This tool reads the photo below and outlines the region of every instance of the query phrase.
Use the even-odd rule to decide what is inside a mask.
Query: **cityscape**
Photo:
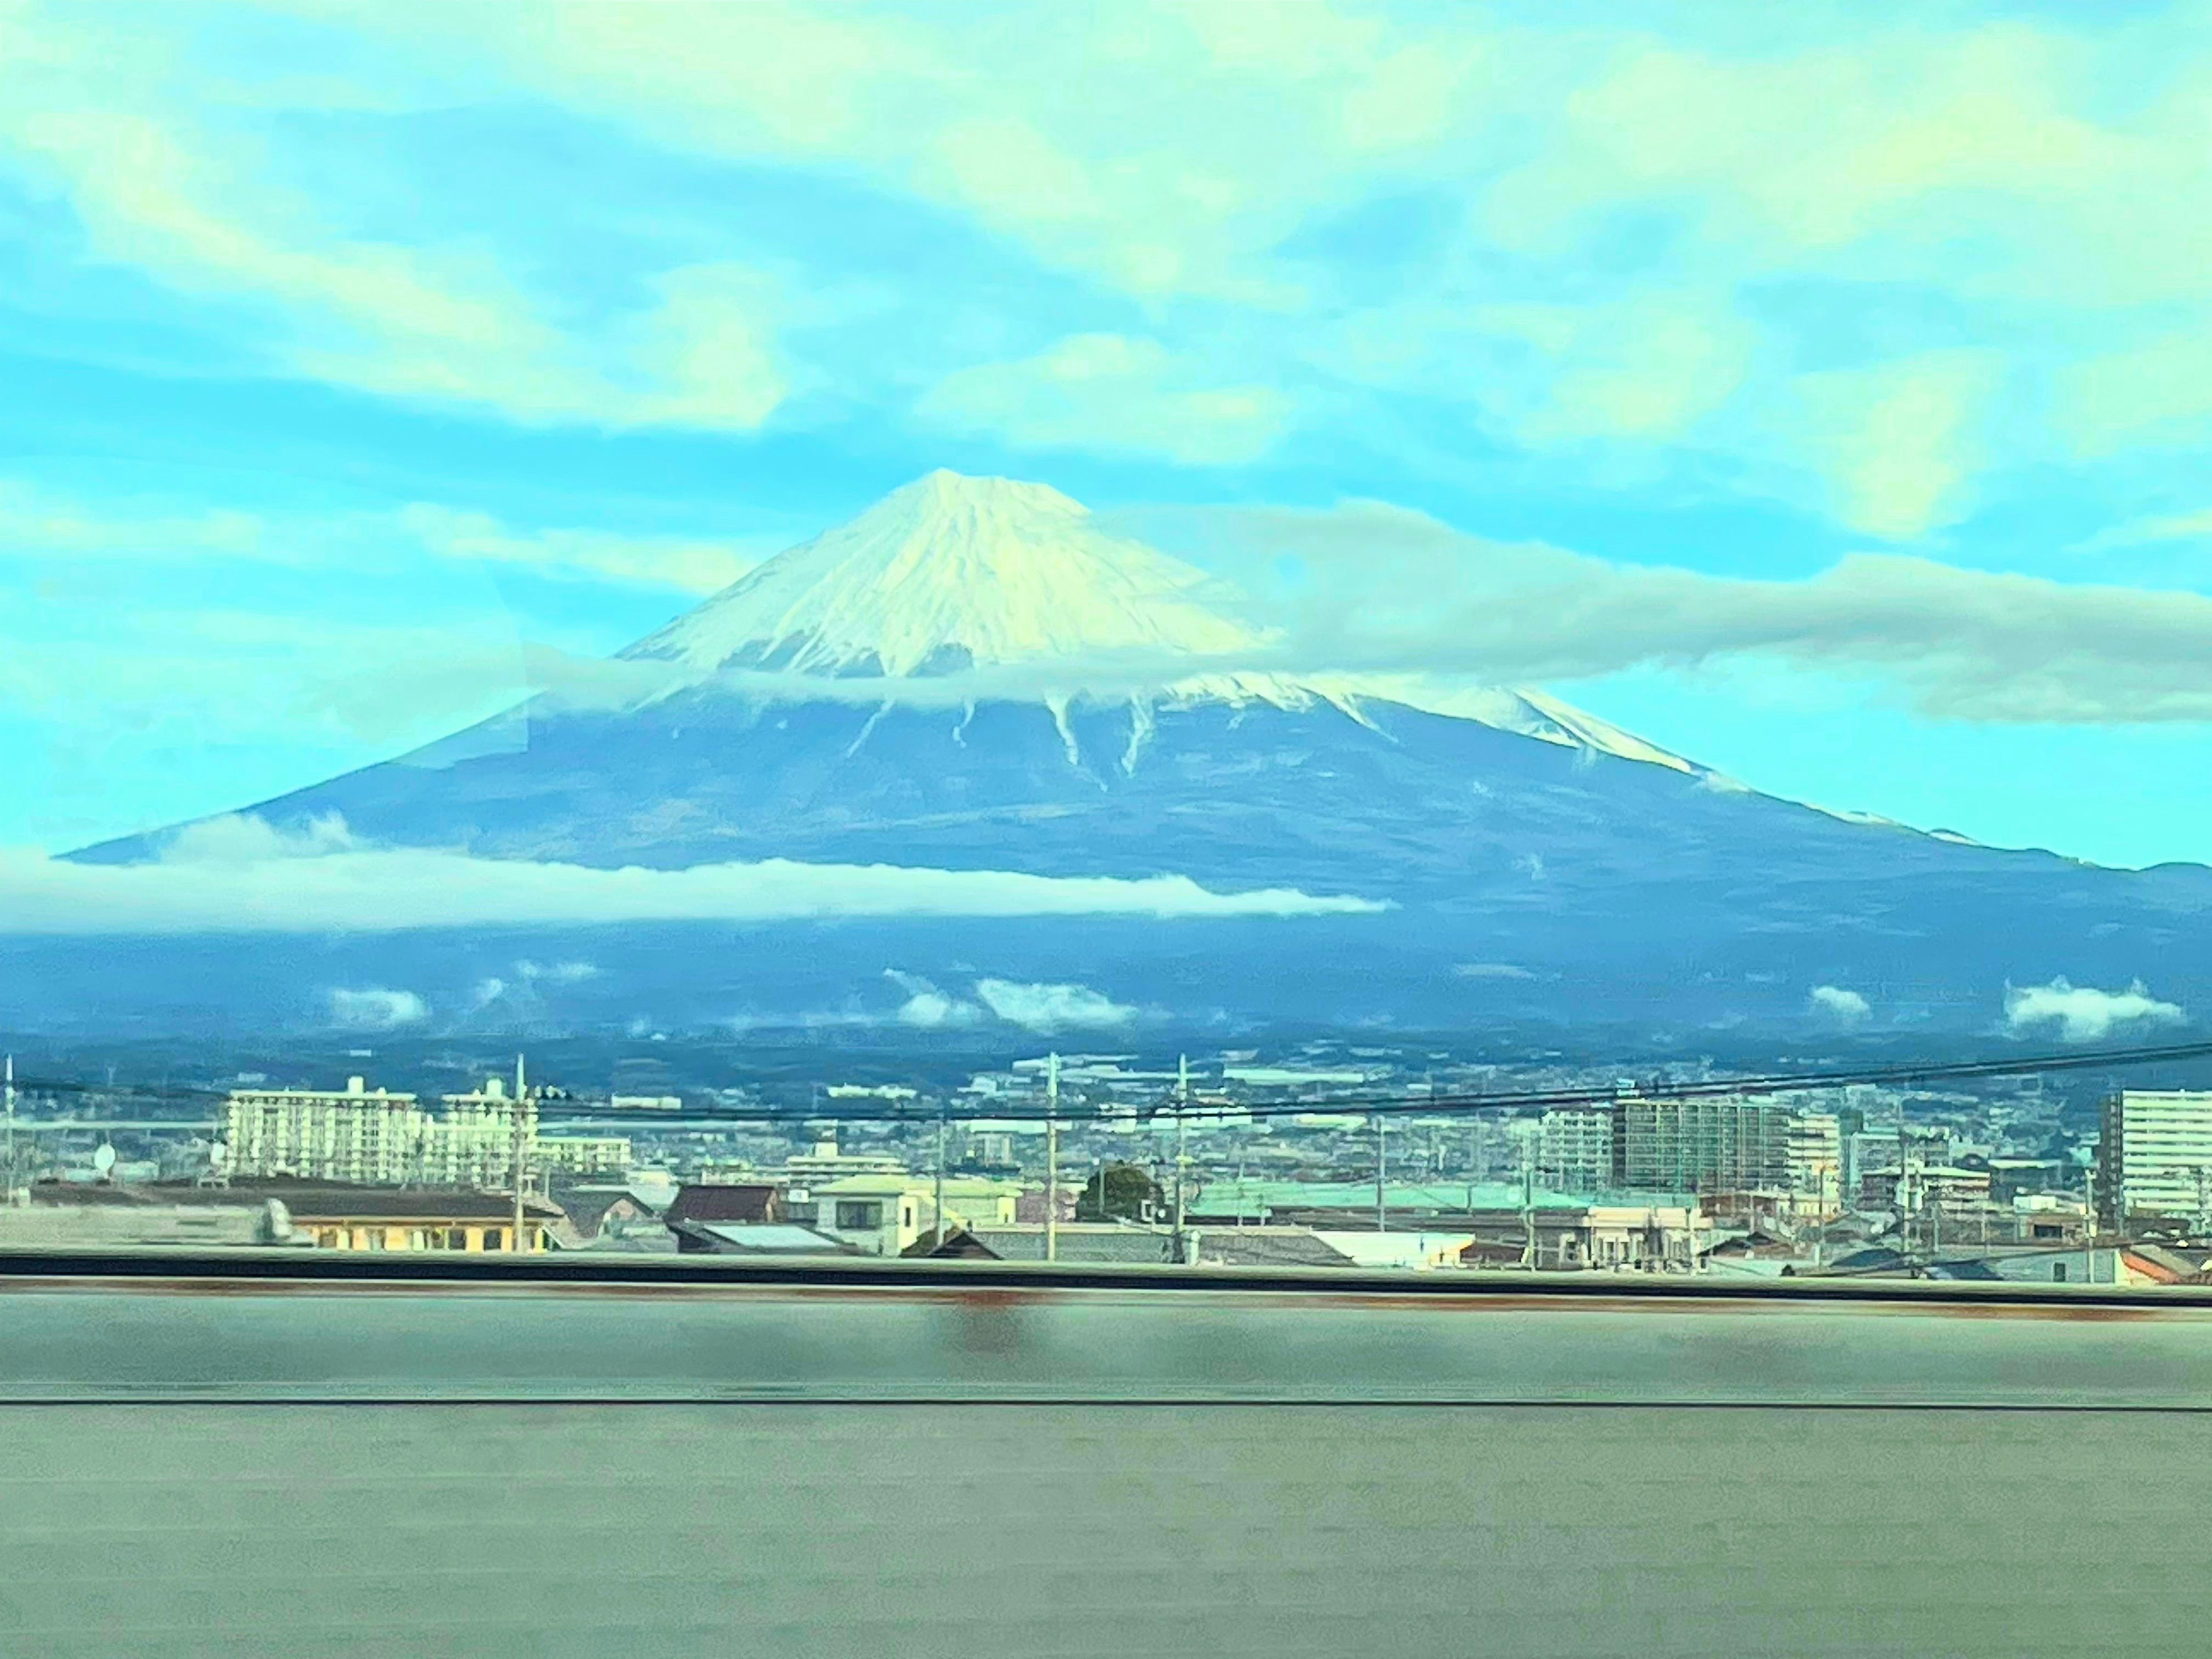
[[[2201,1283],[2212,1258],[2212,1091],[2130,1085],[2113,1064],[2084,1073],[2080,1055],[2056,1056],[2047,1070],[1932,1081],[1826,1081],[1818,1071],[1738,1091],[1711,1066],[1672,1067],[1638,1081],[1566,1063],[1480,1064],[1438,1050],[1316,1041],[1279,1054],[1244,1048],[1173,1056],[1047,1051],[965,1076],[923,1066],[911,1083],[834,1079],[681,1089],[661,1079],[598,1091],[533,1074],[526,1055],[437,1091],[390,1087],[366,1054],[343,1079],[249,1074],[165,1091],[21,1077],[10,1083],[2,1247],[152,1246],[799,1261],[858,1257],[1102,1266],[1709,1275],[1713,1280],[1814,1277],[2123,1286]]]

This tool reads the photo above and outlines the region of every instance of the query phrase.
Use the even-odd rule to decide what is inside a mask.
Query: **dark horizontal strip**
[[[457,1259],[449,1254],[235,1249],[146,1250],[0,1249],[0,1292],[35,1281],[70,1281],[70,1288],[166,1280],[179,1291],[219,1291],[223,1284],[280,1285],[309,1291],[350,1287],[546,1285],[954,1291],[1120,1291],[1316,1294],[1468,1302],[1601,1301],[1891,1304],[2071,1310],[2118,1308],[2136,1312],[2212,1307],[2212,1286],[2116,1287],[1856,1279],[1742,1279],[1702,1275],[1554,1274],[1313,1268],[1151,1267],[904,1260],[755,1262],[710,1256],[649,1259],[586,1257],[581,1255]]]
[[[1555,1399],[1362,1398],[1325,1401],[1297,1396],[1212,1397],[1171,1395],[1132,1396],[911,1395],[797,1396],[792,1395],[331,1395],[303,1394],[276,1396],[181,1395],[173,1398],[70,1395],[0,1397],[0,1411],[33,1411],[93,1407],[121,1409],[469,1408],[852,1408],[1256,1409],[1335,1412],[1354,1410],[1594,1412],[1601,1411],[1795,1413],[1926,1413],[2212,1416],[2212,1405],[2135,1403],[1907,1401],[1904,1401],[1671,1399],[1576,1400]]]

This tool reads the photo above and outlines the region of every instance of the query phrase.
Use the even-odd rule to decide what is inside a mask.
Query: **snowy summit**
[[[1141,544],[1101,532],[1086,507],[1046,485],[939,471],[896,490],[856,520],[775,556],[687,615],[627,649],[627,658],[670,660],[705,673],[733,667],[902,677],[1044,659],[1101,656],[1215,657],[1258,647],[1263,636],[1200,603],[1205,574]]]
[[[625,659],[672,664],[687,681],[703,681],[729,670],[814,677],[915,678],[1025,663],[1065,664],[1054,706],[1101,683],[1117,684],[1143,726],[1151,702],[1263,702],[1290,709],[1328,703],[1358,719],[1363,703],[1395,702],[1573,747],[1695,773],[1692,763],[1538,690],[1435,684],[1417,675],[1294,673],[1258,667],[1279,644],[1271,633],[1208,606],[1206,597],[1225,591],[1203,572],[1141,544],[1101,530],[1086,507],[1045,484],[937,471],[896,490],[854,520],[776,556],[693,611],[623,651]]]

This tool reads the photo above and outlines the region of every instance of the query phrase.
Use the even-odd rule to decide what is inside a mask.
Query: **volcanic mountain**
[[[282,836],[342,822],[349,844],[572,866],[678,871],[765,860],[1072,878],[1185,878],[1213,895],[1269,890],[1358,902],[1356,914],[1178,921],[916,916],[696,929],[577,928],[563,938],[420,930],[357,942],[365,969],[410,986],[466,977],[498,953],[566,951],[596,966],[566,991],[565,1018],[748,1020],[989,1018],[997,1005],[958,988],[981,983],[1095,990],[1101,1023],[1297,1021],[1442,1027],[1503,1019],[1638,1018],[1667,1027],[1753,1020],[1801,1030],[1842,1014],[1869,1025],[1991,1024],[2010,982],[2203,980],[2212,872],[2106,872],[2047,854],[2002,852],[1765,797],[1534,690],[1437,690],[1418,680],[1297,672],[1279,635],[1197,570],[1103,528],[1082,506],[1044,485],[934,473],[896,491],[853,521],[783,553],[618,655],[592,701],[550,695],[427,749],[246,808]],[[86,849],[87,863],[158,860],[172,830]]]

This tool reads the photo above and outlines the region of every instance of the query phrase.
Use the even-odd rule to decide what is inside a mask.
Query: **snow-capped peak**
[[[1563,745],[1701,775],[1704,769],[1539,691],[1439,684],[1419,674],[1289,673],[1279,664],[1280,637],[1216,607],[1222,594],[1201,570],[1100,528],[1085,507],[1046,485],[939,471],[900,488],[850,522],[784,551],[621,655],[672,667],[679,684],[706,682],[732,670],[813,678],[938,681],[963,671],[1051,662],[1052,690],[1036,690],[1067,736],[1065,712],[1072,699],[1094,695],[1127,699],[1139,722],[1130,740],[1134,758],[1152,702],[1263,702],[1300,710],[1326,702],[1364,724],[1364,703],[1397,703]],[[942,685],[908,687],[915,694],[938,695]],[[886,703],[903,694],[882,685]]]
[[[1103,656],[1216,657],[1258,647],[1261,635],[1201,602],[1204,574],[1141,544],[1103,532],[1085,507],[1045,485],[938,471],[897,489],[854,520],[775,556],[692,611],[629,648],[624,656],[671,661],[704,673],[726,668],[767,668],[817,674],[911,676],[1041,659]]]

